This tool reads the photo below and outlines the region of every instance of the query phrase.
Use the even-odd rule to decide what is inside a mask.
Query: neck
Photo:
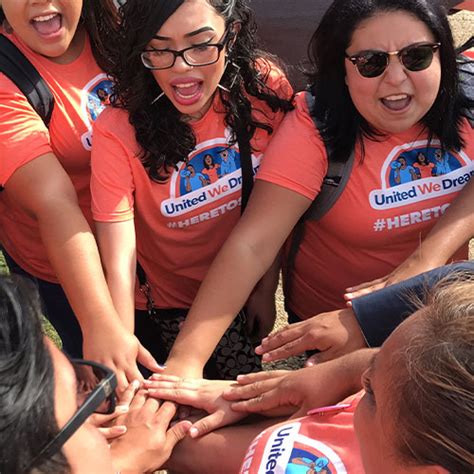
[[[74,36],[67,50],[61,56],[53,58],[48,58],[53,62],[57,64],[68,64],[74,62],[81,54],[83,50],[85,44],[86,32],[84,27],[80,24],[79,24],[76,31]]]

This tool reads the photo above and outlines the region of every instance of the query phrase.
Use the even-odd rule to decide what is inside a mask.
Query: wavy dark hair
[[[24,474],[27,466],[39,453],[59,432],[55,416],[54,403],[54,369],[50,354],[44,343],[40,320],[41,313],[39,295],[32,283],[20,277],[0,276],[0,472],[12,474]],[[71,471],[64,454],[60,451],[51,457],[38,459],[33,468],[36,473],[53,473],[63,474]]]
[[[474,101],[467,98],[460,84],[458,68],[452,34],[445,11],[439,2],[430,0],[335,0],[326,13],[311,40],[308,49],[312,70],[308,73],[312,91],[316,98],[315,105],[312,112],[325,126],[320,130],[326,145],[332,149],[331,160],[345,163],[358,140],[363,150],[363,137],[375,140],[383,139],[384,134],[380,131],[376,130],[362,117],[353,104],[345,80],[345,53],[351,41],[352,35],[361,22],[381,12],[391,12],[404,11],[422,21],[432,33],[436,41],[441,43],[439,50],[442,74],[439,92],[433,105],[421,121],[428,131],[430,142],[435,136],[439,139],[444,150],[458,150],[465,144],[461,132],[461,125],[464,118],[474,106]]]
[[[83,0],[83,4],[81,16],[81,21],[89,35],[91,43],[91,49],[98,64],[103,70],[107,70],[111,67],[110,40],[110,36],[111,32],[117,33],[118,21],[117,8],[112,0]],[[0,24],[5,20],[5,15],[0,5]]]
[[[136,138],[142,149],[141,158],[150,178],[158,183],[166,181],[171,170],[176,168],[177,163],[186,159],[197,143],[191,125],[184,120],[182,115],[165,96],[153,105],[153,100],[161,91],[152,74],[141,63],[140,54],[157,31],[157,20],[160,2],[145,0],[128,0],[119,10],[120,24],[120,37],[116,44],[113,66],[109,71],[115,83],[114,92],[111,99],[113,105],[126,109],[129,114],[129,121],[135,130]],[[230,89],[229,93],[218,89],[225,111],[225,124],[232,130],[229,146],[237,142],[237,131],[251,138],[258,127],[271,134],[273,130],[270,124],[255,119],[249,97],[252,96],[266,103],[274,112],[280,110],[287,111],[291,109],[291,102],[279,97],[265,84],[271,69],[260,67],[257,63],[265,59],[275,63],[275,58],[257,48],[256,29],[253,13],[249,7],[247,0],[207,0],[224,19],[227,27],[237,21],[242,26],[229,53],[229,59],[239,66],[238,70],[228,66],[220,83]],[[234,83],[235,73],[237,77]]]

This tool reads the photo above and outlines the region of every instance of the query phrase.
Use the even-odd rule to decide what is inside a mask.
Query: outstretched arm
[[[309,199],[299,194],[276,185],[257,180],[247,209],[211,266],[169,356],[166,371],[173,374],[192,377],[201,377],[204,366],[224,332],[243,305],[256,284],[270,266],[284,242],[301,215],[311,203]]]
[[[126,329],[121,322],[114,308],[104,276],[97,246],[91,230],[78,204],[75,189],[66,173],[52,152],[39,157],[20,167],[10,178],[5,185],[5,194],[7,199],[13,201],[37,221],[41,237],[49,259],[54,269],[80,324],[84,339],[84,357],[104,363],[118,373],[119,383],[124,389],[128,382],[141,377],[136,365],[136,356],[138,349],[138,341]]]

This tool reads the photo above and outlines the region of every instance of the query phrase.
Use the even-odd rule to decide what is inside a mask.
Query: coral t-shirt
[[[422,179],[431,177],[433,174],[433,170],[437,166],[433,163],[429,163],[426,165],[422,165],[418,163],[414,163],[413,166],[416,170],[417,171],[420,178]]]
[[[289,308],[302,318],[346,306],[343,297],[345,288],[386,275],[410,255],[463,187],[474,175],[474,131],[466,120],[462,132],[467,147],[459,152],[439,153],[439,141],[433,140],[430,147],[427,146],[427,134],[418,126],[399,134],[390,135],[379,141],[364,140],[365,156],[361,163],[360,147],[356,147],[355,164],[345,189],[333,207],[320,221],[307,221],[305,236],[297,254],[293,273],[291,295],[286,295]],[[296,109],[287,115],[269,146],[257,178],[279,185],[313,200],[318,193],[327,170],[327,154],[323,143],[308,112],[304,95],[300,93],[296,99]],[[416,173],[400,173],[400,168],[406,161],[406,168],[413,168],[418,152],[423,152],[430,163],[443,162],[442,173],[418,179]],[[467,259],[467,245],[455,257]]]
[[[134,219],[138,259],[145,272],[152,289],[152,296],[158,308],[189,308],[202,281],[212,261],[240,217],[241,185],[241,169],[238,143],[229,148],[229,133],[224,124],[224,109],[217,93],[213,104],[204,116],[192,125],[196,140],[196,148],[189,154],[187,162],[180,162],[165,184],[153,182],[139,159],[140,147],[135,138],[135,132],[128,119],[128,115],[124,110],[109,109],[104,112],[94,126],[94,145],[92,153],[92,177],[91,184],[93,217],[98,222],[116,222]],[[268,123],[276,130],[284,116],[282,112],[275,113],[263,102],[250,96],[256,119]],[[265,130],[257,129],[251,141],[254,173],[258,170],[261,158],[271,136]],[[280,71],[273,69],[268,81],[269,87],[282,97],[291,97],[291,87]],[[211,155],[219,173],[217,180],[206,180],[204,159],[207,154]],[[144,308],[138,299],[137,307]]]
[[[55,100],[54,108],[48,129],[21,92],[6,76],[0,73],[0,185],[5,186],[10,178],[19,168],[38,157],[53,152],[70,177],[77,193],[80,207],[88,220],[92,225],[92,218],[90,208],[90,160],[92,123],[104,107],[98,95],[100,89],[109,92],[111,88],[111,83],[97,65],[92,53],[88,37],[81,55],[74,61],[65,65],[57,64],[31,50],[18,38],[14,34],[7,35],[33,64],[50,88]],[[22,268],[35,276],[51,282],[57,282],[57,278],[47,258],[36,221],[19,208],[13,200],[7,200],[5,193],[0,193],[0,216],[1,242],[5,249]]]
[[[326,474],[364,474],[358,443],[353,428],[353,420],[355,409],[364,392],[359,392],[342,403],[351,405],[343,409],[324,412],[288,421],[268,428],[256,437],[249,447],[240,470],[240,474],[265,474],[272,473],[301,474],[315,473]]]

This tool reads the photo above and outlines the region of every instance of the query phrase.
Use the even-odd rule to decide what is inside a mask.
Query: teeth
[[[42,16],[35,17],[32,21],[39,22],[43,22],[48,21],[52,19],[59,14],[56,13],[51,14]]]
[[[191,83],[185,83],[177,84],[173,87],[179,88],[177,89],[182,89],[192,87],[197,84],[194,82],[189,82]]]
[[[404,100],[408,98],[408,95],[406,94],[398,94],[400,95],[395,95],[389,96],[384,98],[384,100],[391,101],[395,101]]]

